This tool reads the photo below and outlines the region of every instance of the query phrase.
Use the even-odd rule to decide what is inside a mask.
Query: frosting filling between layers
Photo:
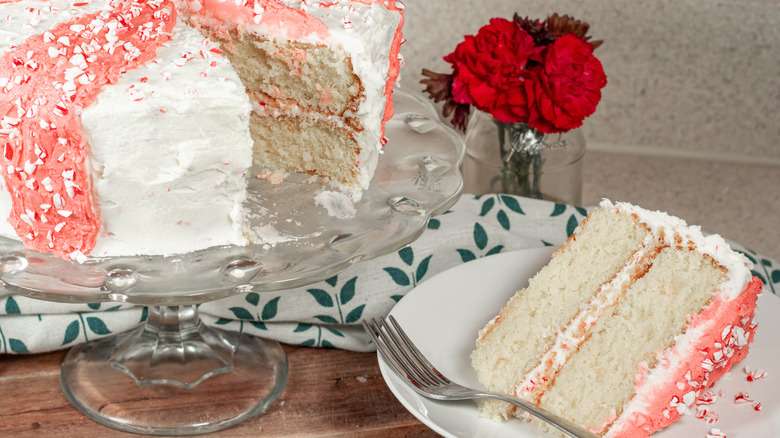
[[[515,395],[538,404],[542,396],[548,387],[554,383],[554,377],[568,360],[588,338],[590,329],[615,305],[635,279],[645,273],[651,262],[650,258],[658,252],[654,236],[648,232],[641,247],[633,254],[629,263],[622,267],[609,282],[603,284],[584,310],[577,314],[558,335],[553,346],[541,357],[538,365],[526,375],[524,379],[515,389]]]

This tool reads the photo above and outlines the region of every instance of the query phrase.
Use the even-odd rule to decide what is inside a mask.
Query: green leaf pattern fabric
[[[386,315],[412,288],[439,273],[460,264],[502,252],[562,244],[588,212],[579,207],[505,195],[464,196],[450,210],[432,219],[418,240],[398,251],[353,265],[335,276],[303,287],[278,292],[250,292],[200,305],[199,310],[204,322],[224,329],[244,332],[293,344],[364,351],[374,349],[359,323],[362,319]],[[60,349],[132,329],[146,320],[147,310],[142,307],[116,303],[71,304],[55,303],[11,295],[0,287],[0,353],[17,354],[36,353]],[[780,295],[780,264],[732,242],[733,248],[745,254],[754,264],[753,273],[765,283],[765,291]]]

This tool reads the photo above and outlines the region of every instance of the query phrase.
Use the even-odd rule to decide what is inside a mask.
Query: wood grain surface
[[[226,429],[201,436],[220,437],[432,437],[438,436],[415,418],[400,404],[387,387],[380,373],[375,354],[291,346],[284,346],[290,365],[289,382],[281,397],[266,412]],[[70,405],[61,390],[59,379],[60,366],[66,351],[23,356],[0,355],[0,437],[22,438],[27,437],[81,438],[88,437],[136,437],[140,435],[121,432],[103,426],[89,419]]]

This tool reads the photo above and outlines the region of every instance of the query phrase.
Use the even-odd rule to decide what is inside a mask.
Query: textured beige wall
[[[590,147],[605,150],[643,151],[650,153],[690,155],[721,159],[739,159],[780,164],[780,0],[547,0],[406,0],[405,45],[403,49],[406,64],[402,73],[402,84],[416,90],[423,89],[418,83],[423,66],[444,73],[449,66],[440,58],[452,51],[464,34],[473,34],[493,16],[511,18],[514,12],[536,18],[543,18],[552,13],[569,14],[591,23],[591,35],[606,42],[595,52],[603,63],[609,81],[596,114],[586,121],[585,132]]]

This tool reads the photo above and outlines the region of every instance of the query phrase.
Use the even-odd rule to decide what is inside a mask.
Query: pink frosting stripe
[[[757,326],[754,319],[757,298],[762,288],[762,282],[756,276],[735,300],[718,298],[700,313],[692,318],[688,331],[706,327],[705,335],[695,339],[687,351],[677,351],[674,346],[661,354],[659,365],[666,375],[664,383],[653,387],[642,375],[637,378],[637,397],[644,401],[642,412],[627,412],[618,418],[606,436],[613,438],[641,438],[673,423],[710,387],[735,365],[747,356],[749,345],[753,340]],[[680,358],[675,361],[670,360],[675,356]]]
[[[80,123],[80,111],[91,103],[105,84],[114,82],[126,71],[153,59],[157,48],[170,38],[176,15],[174,4],[169,0],[139,0],[112,3],[114,9],[81,16],[42,34],[30,37],[19,47],[4,53],[0,59],[0,142],[3,154],[3,176],[13,202],[9,221],[28,248],[71,257],[89,253],[94,246],[100,227],[100,219],[90,192],[90,177],[85,161],[89,151]]]
[[[247,26],[262,26],[270,31],[288,39],[297,40],[313,35],[322,40],[327,39],[330,33],[326,25],[318,19],[307,14],[302,10],[289,7],[277,0],[194,0],[187,3],[188,9],[192,14],[220,21],[222,25],[229,29]]]
[[[386,108],[384,114],[382,125],[382,133],[384,137],[386,123],[391,119],[394,114],[393,97],[393,89],[400,75],[400,69],[402,65],[402,59],[400,55],[400,50],[403,43],[402,30],[405,18],[402,12],[400,22],[393,41],[390,57],[390,67],[388,73],[388,79],[385,90],[386,102]],[[402,9],[395,9],[388,6],[388,9],[401,11]],[[395,4],[396,2],[391,2]]]

